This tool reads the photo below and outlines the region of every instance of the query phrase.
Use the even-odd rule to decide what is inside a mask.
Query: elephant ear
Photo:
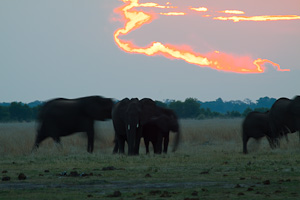
[[[300,117],[300,96],[296,96],[291,102],[289,105],[288,109],[289,111],[290,112],[295,115],[295,116]]]

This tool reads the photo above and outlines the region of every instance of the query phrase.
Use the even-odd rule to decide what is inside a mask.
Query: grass
[[[145,155],[145,148],[141,142],[140,156],[112,155],[114,133],[111,122],[100,122],[96,124],[97,135],[95,143],[95,151],[92,155],[86,152],[87,140],[81,133],[62,138],[63,147],[57,147],[51,139],[44,141],[37,152],[31,153],[35,135],[35,123],[18,123],[0,124],[0,168],[1,178],[10,177],[10,181],[0,181],[0,199],[141,199],[257,199],[299,199],[300,195],[299,189],[300,185],[300,145],[296,134],[289,135],[289,144],[284,139],[279,149],[271,150],[264,138],[259,145],[254,141],[249,142],[249,155],[242,155],[241,128],[241,119],[215,119],[213,120],[184,120],[180,121],[182,134],[180,147],[177,152],[164,155]],[[17,179],[20,173],[24,173],[26,177],[25,181]]]

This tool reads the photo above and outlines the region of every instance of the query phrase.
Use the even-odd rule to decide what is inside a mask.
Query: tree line
[[[254,104],[250,104],[244,103],[249,106],[246,106],[246,108],[244,104],[240,105],[241,106],[245,107],[245,109],[241,112],[237,109],[229,110],[225,110],[225,112],[215,111],[208,107],[204,107],[201,102],[194,98],[188,98],[184,100],[186,101],[170,101],[167,103],[159,101],[156,101],[157,105],[163,107],[172,109],[177,115],[179,118],[184,119],[190,118],[191,119],[200,119],[223,118],[234,118],[245,117],[249,112],[254,111],[265,112],[269,110],[269,109],[276,100],[277,99],[272,100],[269,104],[262,104],[266,107],[260,107]],[[226,108],[226,104],[231,105],[225,102],[223,102],[219,97],[214,104],[218,107]],[[237,108],[240,106],[235,105],[233,105]]]
[[[206,102],[202,102],[194,98],[188,98],[183,101],[175,100],[156,101],[157,105],[163,107],[171,109],[176,113],[179,118],[184,119],[200,119],[223,118],[233,118],[244,117],[250,112],[254,110],[257,111],[264,112],[268,110],[277,99],[266,97],[262,98],[258,99],[256,103],[251,102],[250,100],[238,101],[230,101],[226,102],[219,98],[214,101]],[[38,115],[39,110],[42,104],[43,103],[38,101],[27,104],[20,102],[4,103],[0,104],[0,122],[28,122],[36,120]]]
[[[36,120],[37,118],[38,113],[41,106],[42,105],[36,105],[38,106],[31,107],[27,104],[25,104],[21,102],[13,102],[7,105],[0,105],[0,122],[28,122]]]

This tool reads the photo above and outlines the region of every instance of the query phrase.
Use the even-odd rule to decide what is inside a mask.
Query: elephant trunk
[[[128,124],[127,131],[127,135],[128,151],[128,155],[133,155],[134,153],[135,137],[135,133],[130,125],[131,124]]]
[[[134,127],[138,125],[136,125],[132,127],[129,124],[128,127],[127,137],[128,147],[128,155],[138,155],[139,150],[140,138],[141,138],[139,129],[136,127]]]

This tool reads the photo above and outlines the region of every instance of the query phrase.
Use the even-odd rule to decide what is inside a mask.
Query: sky
[[[98,95],[118,99],[138,97],[142,98],[147,97],[157,100],[173,99],[182,100],[191,97],[204,101],[213,101],[220,97],[225,101],[250,99],[254,101],[265,96],[276,98],[285,97],[292,98],[300,93],[300,65],[299,61],[300,43],[300,19],[256,21],[246,21],[220,20],[215,17],[250,16],[300,16],[300,0],[188,0],[182,1],[148,0],[140,0],[137,6],[126,12],[149,13],[153,18],[138,27],[114,37],[116,31],[124,28],[127,22],[120,7],[130,5],[131,1],[124,2],[120,0],[28,0],[24,1],[12,0],[0,0],[0,102],[21,101],[27,103],[37,100],[43,101],[58,97],[71,98],[93,95]],[[118,45],[116,38],[123,44],[128,43],[129,50],[145,49],[154,42],[181,50],[191,52],[207,61],[222,63],[213,56],[224,56],[230,60],[226,65],[206,65],[192,64],[184,60],[159,52],[151,56],[140,53],[132,53]],[[280,71],[268,61],[264,66],[263,72],[239,73],[228,70],[222,67],[232,68],[231,63],[239,64],[239,69],[246,70],[247,62],[252,64],[251,70],[257,70],[252,61],[261,58],[278,64],[280,68],[291,71]],[[243,14],[225,14],[225,10],[243,11]],[[140,6],[151,1],[162,7]],[[192,10],[190,8],[207,8],[206,12]],[[173,15],[163,15],[172,11]],[[180,12],[185,15],[174,15]]]

